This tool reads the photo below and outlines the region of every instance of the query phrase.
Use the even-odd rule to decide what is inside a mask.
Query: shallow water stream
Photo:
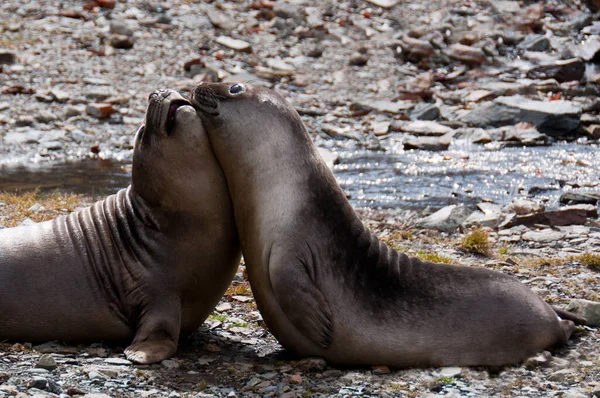
[[[556,144],[548,147],[491,149],[480,146],[466,146],[454,145],[446,152],[407,151],[392,146],[387,152],[341,150],[338,164],[334,168],[335,175],[355,207],[370,207],[416,209],[423,209],[428,206],[431,211],[452,203],[478,203],[485,199],[500,204],[508,204],[513,198],[526,195],[547,203],[548,207],[557,207],[559,195],[567,190],[588,191],[600,191],[600,150],[599,145]],[[128,162],[89,159],[83,161],[53,164],[39,163],[33,166],[0,166],[0,190],[8,191],[39,188],[43,191],[61,190],[97,196],[107,195],[127,186],[131,179],[131,168]]]

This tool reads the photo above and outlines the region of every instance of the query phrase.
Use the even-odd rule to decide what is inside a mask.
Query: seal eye
[[[240,83],[236,83],[229,87],[229,93],[233,95],[237,95],[242,93],[246,90],[244,85]]]

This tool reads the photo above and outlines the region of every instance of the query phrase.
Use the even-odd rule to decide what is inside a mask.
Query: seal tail
[[[569,320],[573,322],[577,325],[583,325],[587,324],[587,319],[583,317],[581,317],[561,308],[553,306],[551,306],[551,307],[560,318],[563,319]]]

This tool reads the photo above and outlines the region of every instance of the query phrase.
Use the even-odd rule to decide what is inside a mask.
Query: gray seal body
[[[162,90],[151,95],[144,125],[138,131],[134,148],[132,186],[85,209],[54,220],[33,225],[0,230],[0,340],[39,342],[49,340],[73,342],[111,341],[132,342],[125,352],[128,358],[139,363],[157,362],[174,354],[180,334],[193,332],[209,315],[233,278],[240,260],[239,241],[233,218],[232,205],[222,171],[215,158],[204,129],[195,110],[177,92]]]
[[[499,366],[516,363],[537,352],[567,341],[573,327],[573,321],[559,319],[554,310],[515,278],[486,269],[424,262],[388,248],[369,232],[355,213],[331,172],[319,156],[297,112],[275,92],[262,87],[239,83],[234,85],[220,84],[203,84],[192,89],[191,102],[199,111],[216,156],[223,168],[232,198],[236,223],[252,289],[266,324],[283,346],[300,356],[320,356],[333,363],[347,365],[388,365],[396,367],[467,365]]]

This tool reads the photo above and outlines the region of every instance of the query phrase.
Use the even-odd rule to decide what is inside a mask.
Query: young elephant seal
[[[347,365],[373,365],[384,364],[396,367],[471,365],[499,366],[516,363],[537,352],[567,341],[574,323],[559,319],[554,310],[515,278],[486,269],[424,262],[390,249],[369,232],[356,215],[330,170],[320,158],[299,116],[292,106],[274,92],[262,87],[239,84],[203,84],[193,88],[191,102],[200,113],[212,146],[224,172],[232,198],[236,223],[252,289],[265,322],[282,345],[299,356],[320,356],[333,363]]]
[[[111,341],[133,341],[125,351],[128,359],[141,363],[157,362],[175,354],[180,332],[191,333],[205,320],[225,291],[237,269],[241,255],[227,185],[196,111],[177,92],[164,90],[151,93],[145,124],[137,132],[133,161],[132,186],[85,209],[54,220],[33,225],[0,230],[0,340],[38,341],[59,340],[72,342]]]

